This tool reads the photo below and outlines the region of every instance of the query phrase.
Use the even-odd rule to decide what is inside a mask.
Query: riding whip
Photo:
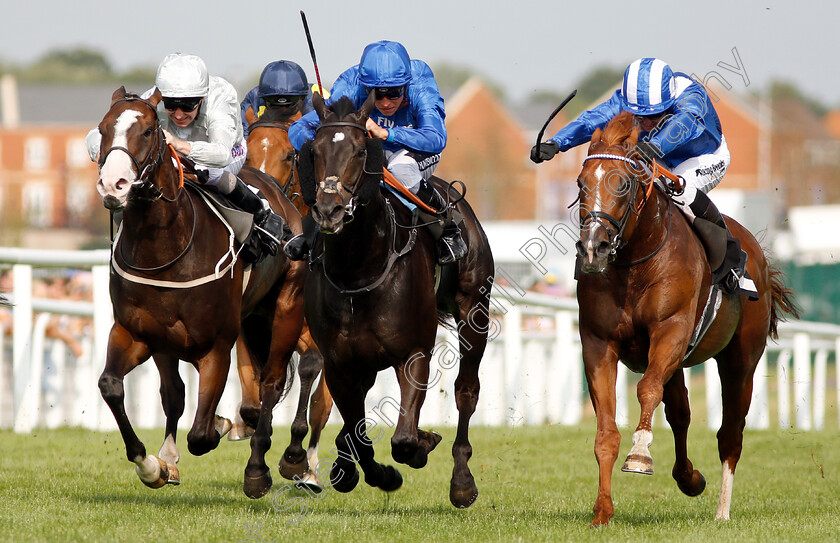
[[[320,76],[318,67],[314,48],[310,32],[305,14],[303,10],[301,10],[300,13],[309,47],[310,53],[313,61],[319,92],[320,96],[324,96],[323,88],[321,84]]]
[[[542,128],[539,132],[537,136],[536,144],[538,147],[541,142],[544,132],[548,125],[559,112],[577,93],[577,88],[571,92],[571,93],[550,115]]]

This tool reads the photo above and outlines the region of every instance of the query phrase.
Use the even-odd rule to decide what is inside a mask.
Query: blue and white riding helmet
[[[637,60],[629,65],[625,72],[622,89],[622,103],[623,109],[637,115],[654,115],[664,112],[672,106],[676,97],[676,85],[672,70],[669,65],[660,59],[647,57]]]
[[[286,60],[280,60],[268,64],[264,69],[260,77],[258,88],[258,94],[261,99],[270,96],[278,96],[289,97],[306,96],[309,92],[309,85],[305,72],[297,63]]]
[[[359,65],[359,78],[362,85],[367,88],[397,87],[406,85],[411,79],[411,63],[410,58],[404,46],[397,42],[383,40],[367,45],[363,51]]]

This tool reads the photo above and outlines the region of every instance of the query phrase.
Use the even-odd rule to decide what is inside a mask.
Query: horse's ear
[[[601,128],[597,128],[593,134],[590,141],[594,144],[595,143],[600,141],[601,139],[602,133],[602,129]]]
[[[156,108],[158,104],[162,99],[162,95],[159,89],[156,86],[154,93],[149,97],[148,102],[153,106]]]
[[[312,92],[312,102],[313,106],[319,117],[319,119],[323,122],[327,115],[327,110],[325,102],[323,97],[318,93]]]
[[[360,119],[364,118],[364,119],[368,118],[375,104],[375,94],[372,89],[369,93],[367,98],[358,112]]]
[[[122,99],[125,98],[126,94],[126,90],[124,86],[122,86],[116,90],[112,95],[111,100],[112,98],[111,106],[113,106],[117,101]]]
[[[257,121],[257,117],[252,107],[249,107],[246,112],[245,115],[246,121],[250,127],[253,123]]]
[[[630,145],[630,148],[634,148],[637,144],[640,132],[639,127],[634,124],[630,134],[627,139],[627,141]]]

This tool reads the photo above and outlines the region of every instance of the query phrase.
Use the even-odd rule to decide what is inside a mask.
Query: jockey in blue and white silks
[[[442,197],[428,181],[436,168],[447,141],[444,104],[432,71],[425,62],[410,58],[404,46],[397,42],[383,40],[369,45],[365,48],[359,63],[342,73],[332,87],[327,107],[343,97],[348,97],[358,110],[371,94],[375,93],[375,107],[372,111],[366,127],[373,137],[383,140],[386,168],[409,190],[430,207],[443,213],[448,206]],[[451,219],[445,226],[438,247],[438,263],[447,264],[463,257],[468,252],[457,225]],[[317,112],[310,112],[294,123],[288,131],[291,144],[298,150],[313,138],[320,121]],[[295,260],[304,254],[294,249],[293,239],[287,246],[287,255]]]
[[[289,107],[296,106],[304,114],[313,110],[311,99],[312,93],[304,71],[296,62],[285,60],[270,62],[262,72],[258,84],[247,93],[241,104],[241,117],[245,139],[249,134],[249,125],[246,119],[246,112],[250,109],[258,120],[262,115],[267,107]]]
[[[685,193],[674,200],[692,223],[697,218],[702,218],[727,230],[729,241],[724,262],[713,274],[728,292],[735,292],[739,286],[748,291],[753,282],[744,279],[745,270],[740,262],[741,253],[738,241],[731,236],[719,211],[706,194],[720,183],[730,163],[730,155],[714,105],[704,87],[682,72],[674,73],[668,64],[659,59],[650,57],[636,60],[625,71],[622,87],[605,102],[583,113],[545,142],[534,146],[530,159],[538,163],[552,158],[555,154],[588,142],[595,131],[605,126],[616,115],[622,111],[633,112],[640,130],[638,151],[662,163],[685,181]]]

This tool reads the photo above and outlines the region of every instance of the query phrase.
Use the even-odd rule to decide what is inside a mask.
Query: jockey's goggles
[[[163,100],[164,106],[167,111],[174,111],[178,109],[186,113],[194,111],[199,105],[203,97],[177,98],[172,98],[164,97]]]
[[[262,97],[266,106],[287,106],[296,103],[296,102],[304,99],[304,96],[292,95],[270,95]]]
[[[383,87],[368,89],[368,94],[372,89],[375,93],[375,99],[380,100],[386,98],[393,100],[400,98],[404,94],[405,88],[403,85],[398,87]]]

